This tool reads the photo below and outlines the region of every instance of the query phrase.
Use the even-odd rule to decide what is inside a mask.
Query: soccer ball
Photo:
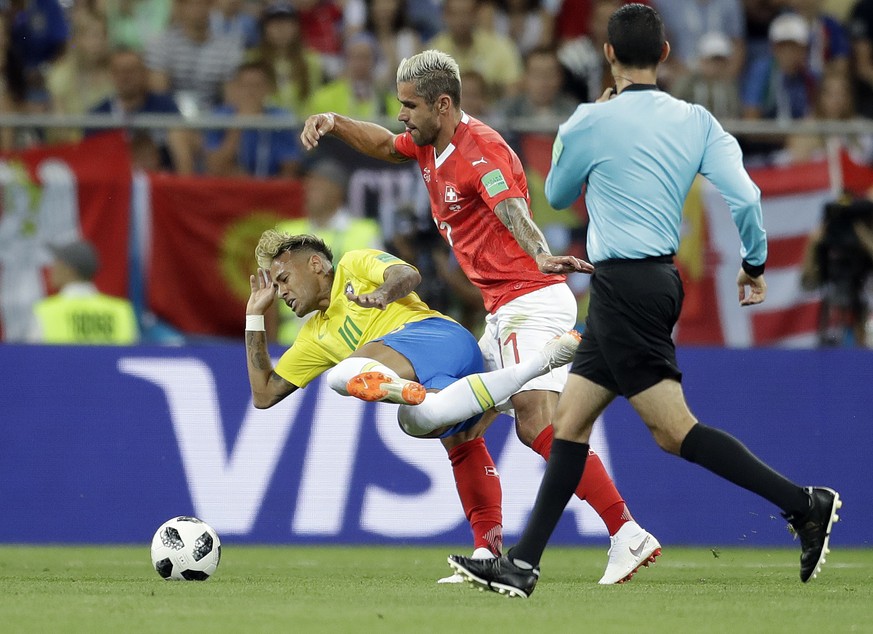
[[[180,516],[169,520],[160,526],[154,535],[151,546],[151,557],[154,568],[162,578],[170,580],[191,580],[202,581],[208,579],[216,570],[220,562],[221,548],[219,537],[209,525],[194,517]]]

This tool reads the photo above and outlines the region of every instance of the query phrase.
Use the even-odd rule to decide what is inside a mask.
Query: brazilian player
[[[246,328],[247,367],[255,407],[267,409],[326,371],[327,384],[338,393],[371,401],[382,400],[401,404],[397,415],[403,431],[417,437],[439,437],[448,451],[465,514],[473,529],[475,553],[482,557],[499,555],[502,545],[501,491],[497,471],[482,438],[486,425],[478,425],[482,414],[513,394],[528,381],[570,362],[578,345],[579,335],[573,331],[557,337],[544,347],[541,353],[520,364],[485,374],[479,345],[471,333],[447,316],[429,308],[414,291],[422,277],[415,268],[391,254],[369,248],[347,252],[334,267],[332,250],[320,239],[311,235],[292,235],[271,230],[264,232],[256,249],[259,271],[250,278],[251,294],[247,305]],[[309,316],[293,345],[282,356],[274,369],[269,357],[263,316],[277,296],[299,317]]]

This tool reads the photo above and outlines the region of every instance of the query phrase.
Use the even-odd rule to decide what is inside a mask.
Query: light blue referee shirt
[[[767,255],[766,233],[763,228],[759,190],[742,165],[742,154],[736,139],[725,131],[707,109],[677,99],[651,85],[633,84],[607,103],[582,104],[560,128],[553,149],[552,162],[545,189],[550,204],[557,209],[566,208],[581,195],[583,186],[587,185],[585,200],[590,219],[587,237],[588,258],[593,263],[613,258],[636,259],[677,253],[679,243],[683,204],[696,174],[700,173],[714,184],[730,207],[742,244],[740,255],[748,264],[756,267],[765,263]]]

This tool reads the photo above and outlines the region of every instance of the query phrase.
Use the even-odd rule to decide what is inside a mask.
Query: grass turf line
[[[799,580],[799,549],[696,549],[667,547],[655,566],[640,571],[631,582],[622,586],[596,585],[606,563],[605,548],[551,548],[542,560],[542,580],[530,600],[510,600],[492,593],[479,593],[466,586],[436,585],[435,580],[450,573],[444,557],[458,548],[378,547],[258,547],[225,545],[218,573],[208,582],[163,582],[150,567],[148,547],[41,547],[0,545],[0,610],[4,632],[271,632],[407,632],[411,633],[564,632],[644,632],[677,634],[687,632],[819,632],[872,631],[873,610],[873,549],[834,549],[818,579],[803,585]]]

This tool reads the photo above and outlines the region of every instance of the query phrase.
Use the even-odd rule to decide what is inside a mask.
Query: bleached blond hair
[[[398,67],[396,78],[397,83],[413,83],[416,95],[422,97],[428,105],[432,105],[440,95],[447,94],[452,100],[456,107],[460,107],[461,99],[461,83],[459,66],[451,56],[439,50],[429,49],[401,61]]]
[[[274,259],[286,252],[292,253],[307,250],[321,255],[325,259],[326,271],[332,267],[333,253],[323,240],[314,235],[308,234],[294,235],[274,229],[268,229],[262,233],[255,250],[255,257],[259,267],[269,269]]]

